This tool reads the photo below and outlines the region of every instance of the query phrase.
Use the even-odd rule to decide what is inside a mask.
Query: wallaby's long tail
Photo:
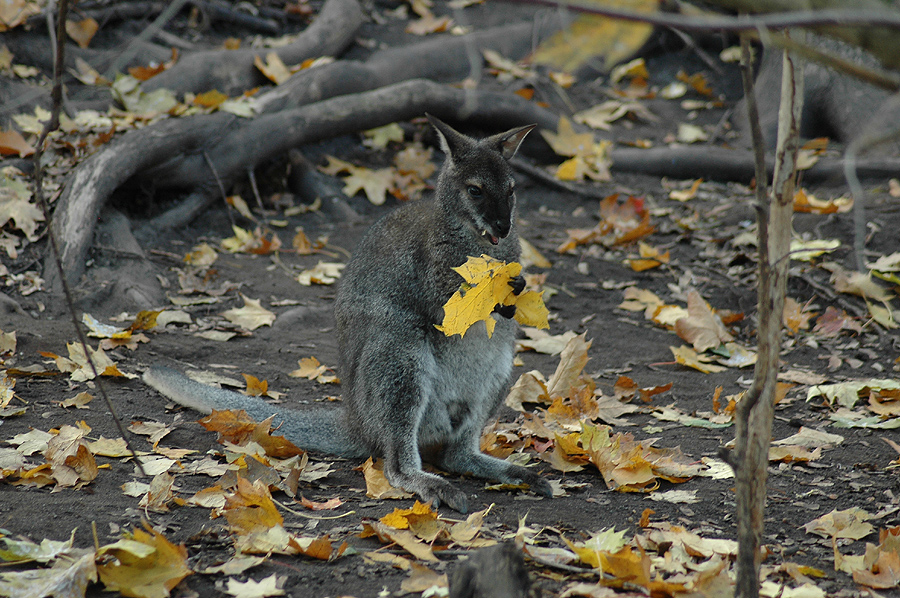
[[[163,395],[179,404],[208,415],[213,410],[245,410],[254,420],[261,421],[275,414],[273,425],[290,440],[303,449],[323,452],[338,456],[355,457],[368,455],[366,449],[351,439],[342,424],[340,409],[320,407],[302,410],[285,409],[271,405],[257,397],[251,397],[200,383],[173,369],[160,366],[153,366],[143,374],[143,381]]]

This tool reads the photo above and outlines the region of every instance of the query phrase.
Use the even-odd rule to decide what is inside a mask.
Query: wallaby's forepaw
[[[526,279],[522,276],[516,276],[509,279],[509,284],[514,294],[518,295],[525,289],[526,285]]]
[[[516,305],[503,305],[499,304],[494,307],[494,312],[505,318],[510,319],[514,317],[516,313]]]

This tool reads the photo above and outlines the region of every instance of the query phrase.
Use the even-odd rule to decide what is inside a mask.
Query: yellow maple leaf
[[[242,376],[246,379],[246,388],[245,393],[249,396],[265,396],[268,392],[268,384],[266,380],[261,380],[254,376],[242,372]]]
[[[556,133],[546,130],[540,130],[541,134],[557,155],[564,156],[576,156],[588,154],[595,143],[593,133],[587,132],[578,134],[573,127],[571,121],[565,117],[560,117],[558,124],[558,128]]]
[[[131,534],[126,533],[124,538],[114,543],[101,547],[97,554],[104,562],[96,568],[101,580],[108,590],[121,592],[123,596],[166,596],[185,577],[193,573],[186,563],[187,551],[183,545],[175,545],[168,541],[163,535],[148,527],[148,531],[137,529]],[[107,555],[114,558],[103,559]]]
[[[348,197],[352,197],[362,190],[373,205],[381,205],[385,202],[387,191],[393,187],[394,169],[388,168],[374,170],[362,167],[356,167],[355,171],[349,176],[344,179],[345,186],[342,190]]]
[[[419,518],[423,517],[429,519],[436,520],[438,516],[437,512],[432,510],[429,503],[422,503],[416,500],[414,507],[407,509],[396,509],[391,513],[381,518],[380,521],[386,525],[398,529],[408,529],[410,526],[410,518]]]
[[[479,321],[484,321],[488,335],[492,336],[496,321],[491,315],[497,305],[516,305],[516,320],[525,325],[548,328],[547,320],[548,312],[543,302],[541,293],[531,291],[515,295],[509,282],[521,273],[521,265],[515,262],[507,263],[483,255],[479,257],[470,257],[465,264],[452,269],[463,277],[464,283],[444,305],[444,320],[436,328],[449,336],[456,334],[463,336],[472,325]],[[519,308],[521,300],[521,315]]]

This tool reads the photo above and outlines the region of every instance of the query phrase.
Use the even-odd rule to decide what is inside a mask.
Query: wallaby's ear
[[[490,140],[494,142],[498,145],[498,149],[506,160],[511,159],[517,152],[522,142],[528,133],[535,128],[538,124],[532,124],[526,126],[513,129],[509,131],[492,136]]]
[[[438,134],[440,145],[443,152],[450,158],[461,153],[462,149],[471,143],[469,139],[439,119],[427,113],[425,115]]]

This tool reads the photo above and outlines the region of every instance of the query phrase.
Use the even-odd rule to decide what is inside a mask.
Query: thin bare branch
[[[75,331],[99,392],[142,475],[147,475],[130,442],[129,438],[108,394],[89,350],[86,338],[78,320],[70,287],[66,283],[58,244],[54,231],[49,205],[43,193],[43,168],[41,162],[45,143],[49,135],[59,127],[59,118],[62,107],[63,93],[62,77],[64,68],[65,44],[66,34],[65,25],[69,7],[69,0],[59,0],[55,37],[55,56],[53,80],[51,116],[39,136],[33,157],[34,171],[34,195],[47,223],[47,236],[56,267],[63,282],[62,288]]]
[[[725,30],[738,32],[756,30],[760,28],[773,29],[784,29],[800,27],[851,26],[873,25],[900,29],[900,13],[888,10],[831,9],[811,11],[801,11],[749,16],[745,15],[704,17],[657,12],[653,13],[644,13],[595,4],[585,0],[511,0],[518,3],[547,5],[587,14],[592,14],[690,31],[710,31]]]

